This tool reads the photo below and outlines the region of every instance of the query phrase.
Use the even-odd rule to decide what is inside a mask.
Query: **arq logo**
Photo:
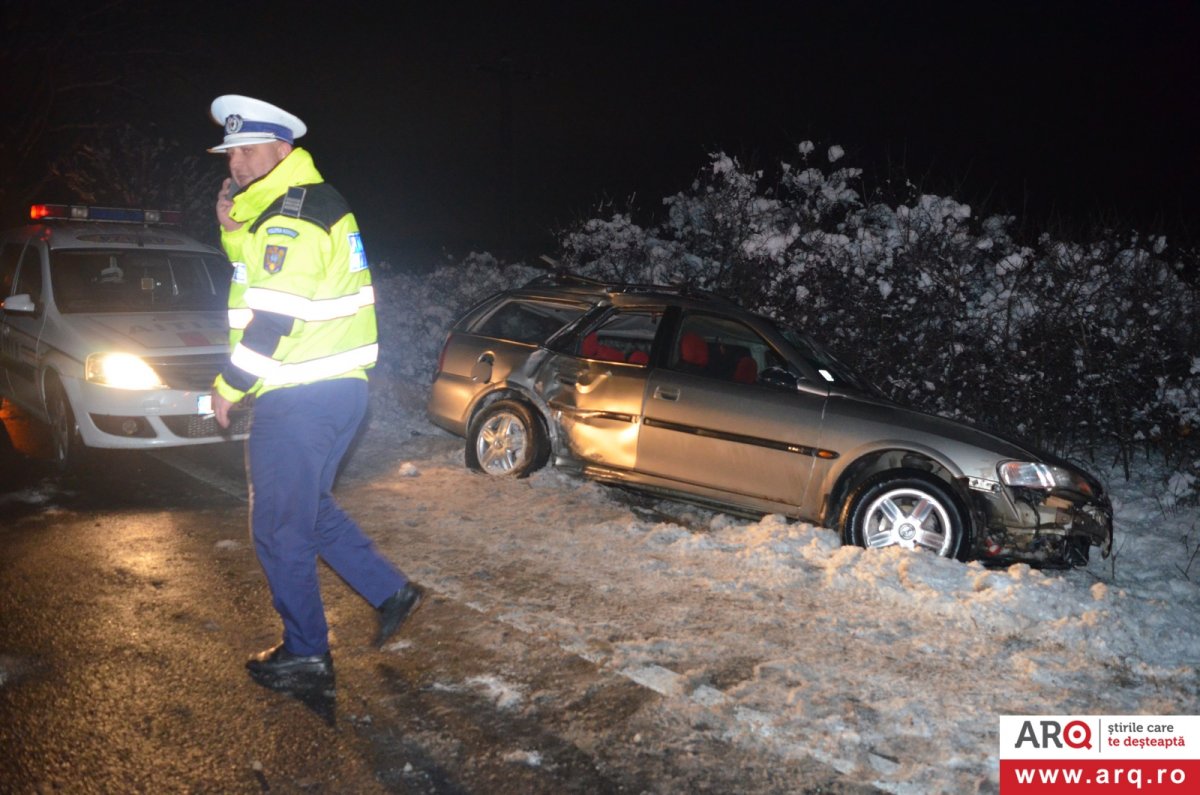
[[[1073,749],[1092,749],[1090,728],[1087,723],[1077,720],[1069,722],[1065,726],[1054,720],[1041,720],[1036,723],[1040,725],[1040,732],[1032,720],[1024,720],[1015,743],[1015,749],[1021,749],[1027,742],[1034,748],[1047,748],[1052,746],[1061,749],[1065,745]]]

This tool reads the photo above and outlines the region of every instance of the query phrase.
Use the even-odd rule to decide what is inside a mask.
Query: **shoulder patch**
[[[368,262],[362,240],[361,233],[357,232],[348,233],[348,239],[350,248],[349,267],[351,273],[363,271],[368,269]]]
[[[268,227],[266,231],[267,235],[280,235],[295,238],[299,236],[299,231],[287,227],[271,226],[273,227]]]
[[[282,269],[287,252],[287,247],[276,245],[266,245],[265,250],[263,268],[267,273],[272,274],[279,273]]]

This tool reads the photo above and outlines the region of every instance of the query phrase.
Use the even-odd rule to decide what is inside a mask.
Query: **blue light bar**
[[[182,214],[178,211],[146,210],[141,209],[96,207],[77,205],[40,204],[31,206],[30,217],[34,220],[64,219],[129,223],[149,223],[180,224]]]

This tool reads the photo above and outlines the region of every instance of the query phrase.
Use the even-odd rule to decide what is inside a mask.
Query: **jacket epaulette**
[[[286,193],[278,198],[259,215],[250,228],[250,232],[254,233],[266,221],[273,217],[282,215],[286,217],[303,219],[318,226],[328,234],[340,219],[350,212],[348,203],[337,190],[327,183],[320,183],[289,187]]]

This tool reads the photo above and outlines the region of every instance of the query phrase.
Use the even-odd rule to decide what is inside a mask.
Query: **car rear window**
[[[218,310],[226,308],[232,267],[224,259],[214,255],[146,250],[100,250],[86,251],[69,250],[53,252],[51,256],[51,281],[56,305],[61,313],[92,312],[131,312],[185,310]]]
[[[521,299],[513,299],[503,303],[494,311],[483,318],[470,331],[474,334],[530,344],[542,344],[553,334],[582,315],[588,307],[582,305]]]

